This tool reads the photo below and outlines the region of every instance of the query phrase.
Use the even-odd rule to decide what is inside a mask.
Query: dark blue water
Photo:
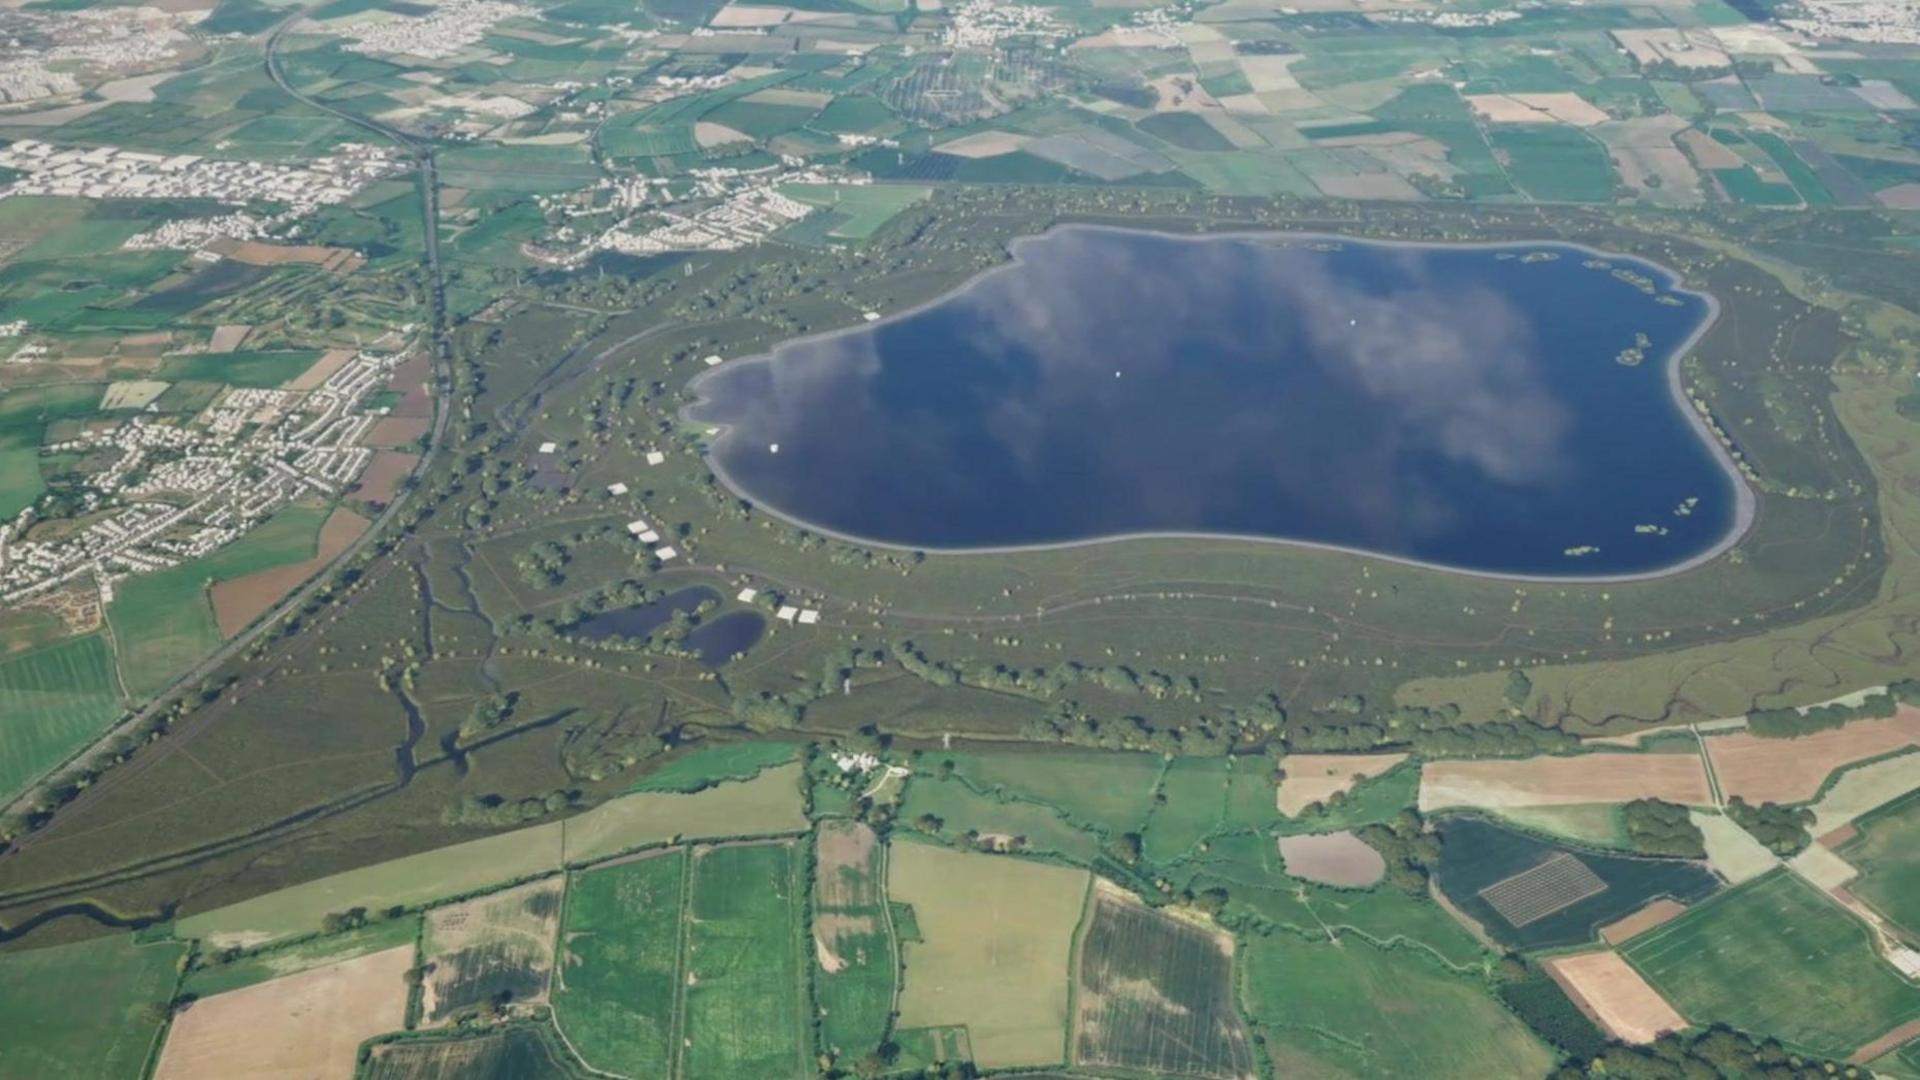
[[[599,613],[581,621],[571,632],[587,640],[602,641],[613,637],[645,639],[664,627],[679,613],[693,613],[704,603],[721,601],[721,593],[703,584],[674,591],[653,602]],[[687,631],[682,644],[708,666],[718,666],[757,643],[765,629],[765,617],[750,611],[736,611],[703,620]]]
[[[1669,388],[1669,354],[1709,318],[1709,303],[1648,264],[1549,244],[1510,248],[1411,247],[1279,237],[1186,239],[1141,232],[1069,228],[1019,243],[1017,261],[924,309],[840,335],[790,342],[767,357],[720,367],[699,381],[691,418],[727,426],[710,451],[723,476],[746,497],[811,526],[868,540],[929,549],[1045,544],[1158,532],[1221,534],[1316,542],[1481,571],[1535,575],[1625,574],[1668,567],[1716,548],[1732,531],[1739,489]]]

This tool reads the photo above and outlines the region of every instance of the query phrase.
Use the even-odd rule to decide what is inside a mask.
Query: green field
[[[1021,850],[1057,854],[1085,864],[1098,856],[1102,839],[1095,833],[1075,826],[1048,805],[981,794],[958,778],[916,777],[909,783],[901,809],[901,818],[918,829],[928,815],[942,823],[938,835],[952,837],[975,833],[984,836],[1002,836],[1019,838]]]
[[[1869,929],[1810,885],[1784,869],[1752,881],[1632,941],[1621,953],[1684,1015],[1697,1024],[1721,1023],[1778,1037],[1786,1044],[1840,1059],[1897,1026],[1920,1018],[1920,988],[1902,979],[1875,951]]]
[[[1242,1003],[1279,1075],[1421,1076],[1439,1080],[1546,1075],[1555,1056],[1488,992],[1477,971],[1456,972],[1414,949],[1377,947],[1350,935],[1335,943],[1284,933],[1253,938],[1245,951]]]
[[[0,660],[0,798],[10,798],[51,768],[83,747],[121,712],[122,702],[113,668],[113,657],[104,635],[93,633]]]
[[[23,508],[33,503],[45,489],[38,450],[44,442],[46,425],[54,421],[87,415],[97,409],[103,387],[98,384],[86,383],[8,390],[0,394],[0,519],[12,519]]]
[[[1495,125],[1488,134],[1492,147],[1505,156],[1505,169],[1515,185],[1536,200],[1567,202],[1610,202],[1616,182],[1606,150],[1596,141],[1576,129],[1560,125]]]
[[[1089,885],[1089,874],[1011,857],[962,853],[921,843],[894,843],[889,854],[888,897],[911,905],[922,941],[904,943],[905,972],[898,1024],[903,1028],[965,1025],[976,1064],[988,1068],[1060,1063],[1065,1053],[1068,1016],[1069,953]]]
[[[219,963],[217,955],[203,955],[199,962],[203,965],[185,974],[181,991],[203,998],[413,943],[420,931],[420,919],[408,916],[379,921],[357,930],[314,938],[283,947],[265,950],[229,962]]]
[[[1164,761],[1156,755],[1073,752],[1055,753],[1001,752],[928,755],[929,763],[953,762],[955,772],[979,790],[1052,806],[1078,825],[1116,833],[1133,830],[1145,824]]]
[[[746,1076],[773,1078],[813,1076],[805,974],[800,937],[802,905],[799,847],[793,842],[706,848],[694,851],[684,971],[680,981],[686,985],[683,1026],[685,1048],[680,1075],[695,1080],[725,1080]]]
[[[833,238],[859,241],[867,239],[905,209],[927,199],[932,189],[922,185],[890,184],[850,185],[824,185],[792,184],[782,187],[782,193],[803,202],[835,211],[845,219],[838,220],[828,235]]]
[[[667,761],[634,784],[629,790],[633,792],[694,792],[724,781],[747,779],[770,767],[786,764],[794,759],[799,749],[794,744],[775,742],[743,742],[702,746]]]
[[[878,842],[872,829],[862,823],[828,820],[818,827],[815,843],[815,872],[812,921],[815,947],[814,993],[823,1042],[839,1061],[856,1060],[883,1042],[896,989],[897,955],[889,927],[885,888],[885,846]]]
[[[120,934],[68,945],[0,955],[0,1015],[5,1017],[6,1036],[0,1039],[0,1075],[38,1080],[139,1080],[159,1034],[160,1018],[148,1010],[172,999],[178,962],[185,954],[185,946],[173,942],[136,946],[130,935]]]
[[[216,354],[202,353],[169,357],[162,364],[157,377],[169,381],[203,381],[249,388],[276,388],[297,377],[313,365],[322,355],[321,350],[292,350],[288,351],[240,351]]]
[[[568,892],[562,934],[565,945],[552,999],[558,1026],[590,1067],[636,1076],[668,1076],[674,1056],[674,1036],[684,928],[683,895],[689,856],[679,850],[574,875]]]
[[[1910,938],[1920,942],[1920,794],[1909,794],[1856,820],[1861,834],[1843,848],[1841,855],[1861,872],[1848,886],[1849,890],[1905,930]]]

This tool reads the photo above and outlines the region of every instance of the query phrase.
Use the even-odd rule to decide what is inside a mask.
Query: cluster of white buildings
[[[1802,17],[1780,19],[1784,25],[1810,35],[1850,41],[1889,44],[1920,44],[1920,7],[1911,0],[1798,0],[1805,13]]]
[[[260,218],[243,210],[229,214],[208,218],[170,220],[127,239],[122,246],[130,250],[153,250],[162,249],[197,250],[215,241],[224,239],[253,240],[267,236],[278,218]]]
[[[381,53],[403,55],[427,59],[447,59],[480,42],[494,24],[505,19],[537,14],[530,9],[500,0],[445,0],[426,15],[416,17],[383,13],[378,17],[332,28],[352,40],[344,49],[365,54]]]
[[[1369,12],[1367,17],[1381,22],[1424,25],[1449,29],[1459,29],[1489,27],[1521,19],[1523,15],[1522,11],[1510,9],[1494,9],[1483,11],[1425,10]]]
[[[683,202],[711,204],[684,214],[662,206],[650,209],[649,227],[636,229],[630,220],[603,233],[591,247],[635,255],[688,250],[735,250],[756,244],[780,229],[815,212],[815,207],[780,193],[779,186],[790,183],[837,184],[870,184],[870,177],[849,178],[820,168],[788,165],[752,170],[721,168],[692,170],[694,189]],[[615,197],[632,200],[627,205],[638,206],[660,189],[654,185],[642,184],[624,190]]]
[[[951,10],[951,19],[942,36],[942,44],[956,48],[989,47],[1004,39],[1014,37],[1045,40],[1057,40],[1068,36],[1068,30],[1045,8],[1034,5],[1003,3],[998,0],[967,0]]]
[[[122,75],[174,58],[192,38],[180,28],[201,17],[201,13],[173,15],[152,7],[102,7],[75,11],[51,12],[14,11],[11,17],[32,19],[35,32],[53,43],[36,48],[17,38],[0,44],[0,102],[15,103],[79,92],[86,85],[74,72],[89,72],[100,76]]]
[[[0,149],[0,165],[26,174],[0,190],[0,199],[10,195],[59,195],[89,198],[205,199],[231,203],[245,203],[258,200],[282,203],[296,216],[324,206],[345,201],[370,183],[400,171],[403,163],[390,148],[355,144],[342,147],[338,154],[298,165],[207,158],[196,154],[167,155],[130,151],[113,147],[81,148],[63,147],[25,138]]]
[[[241,536],[297,496],[337,494],[363,470],[373,452],[360,443],[379,416],[364,405],[392,371],[396,358],[361,352],[335,371],[318,388],[308,391],[230,389],[191,425],[140,414],[118,425],[89,428],[74,439],[45,447],[43,453],[112,454],[114,463],[92,477],[79,507],[85,527],[51,540],[27,539],[35,512],[31,506],[0,527],[0,605],[22,602],[90,574],[108,601],[115,583],[131,575],[158,571],[207,554]]]

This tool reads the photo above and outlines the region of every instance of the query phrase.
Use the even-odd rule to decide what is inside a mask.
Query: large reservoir
[[[710,450],[717,472],[748,500],[813,528],[867,541],[923,549],[991,549],[1162,534],[1229,536],[1334,546],[1459,569],[1510,575],[1583,577],[1644,574],[1684,565],[1726,545],[1748,516],[1746,489],[1679,396],[1675,361],[1712,319],[1713,303],[1653,264],[1566,245],[1414,246],[1296,235],[1196,237],[1068,226],[1016,244],[1014,260],[927,306],[841,333],[798,340],[703,375],[689,417],[722,427]]]

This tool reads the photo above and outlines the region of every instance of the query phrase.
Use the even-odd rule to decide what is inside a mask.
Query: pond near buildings
[[[747,499],[813,528],[871,542],[925,549],[990,549],[1155,534],[1206,534],[1322,544],[1473,571],[1530,576],[1622,576],[1675,568],[1724,548],[1749,518],[1750,495],[1679,397],[1673,359],[1711,319],[1712,303],[1652,264],[1564,245],[1418,246],[1284,235],[1198,238],[1069,226],[1017,243],[1013,262],[922,308],[838,334],[801,339],[702,375],[688,417],[723,427],[710,448],[716,471]]]

